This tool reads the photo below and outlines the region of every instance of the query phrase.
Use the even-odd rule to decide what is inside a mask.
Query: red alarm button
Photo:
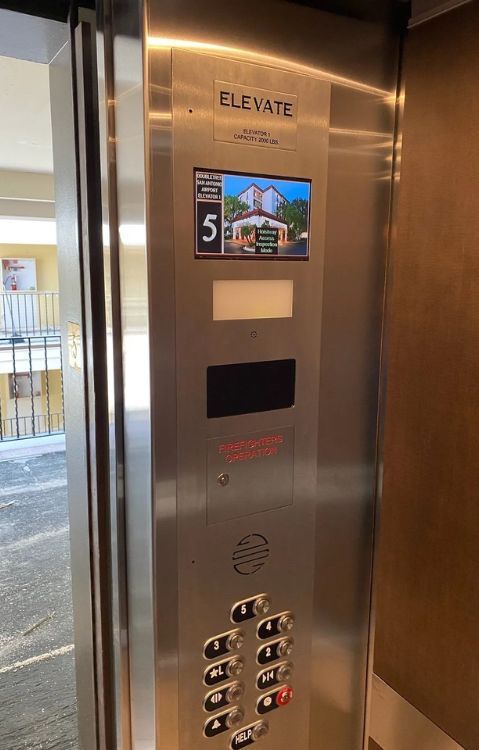
[[[276,702],[279,707],[287,705],[290,703],[293,697],[293,689],[289,686],[285,686],[278,692],[276,698]]]

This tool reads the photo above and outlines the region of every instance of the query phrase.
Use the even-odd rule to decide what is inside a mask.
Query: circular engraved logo
[[[261,534],[257,533],[252,533],[242,538],[238,543],[233,554],[232,559],[234,570],[241,575],[250,575],[259,571],[266,563],[270,556],[270,547],[267,538]]]

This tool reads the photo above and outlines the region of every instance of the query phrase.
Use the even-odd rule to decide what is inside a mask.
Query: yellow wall
[[[57,250],[56,246],[50,245],[12,245],[0,244],[0,258],[36,258],[37,289],[40,291],[58,291],[58,281]]]
[[[9,397],[8,386],[8,374],[4,373],[5,374],[0,374],[0,398],[1,410],[2,420],[8,416],[7,409],[8,401]]]
[[[61,386],[61,374],[60,370],[49,370],[48,376],[49,380],[49,389],[50,413],[61,413],[62,409]],[[45,372],[41,372],[42,384],[42,410],[45,415],[47,412],[46,377]]]
[[[62,414],[61,374],[60,370],[49,370],[49,388],[50,410],[50,414]],[[1,412],[2,420],[16,415],[13,406],[14,402],[9,398],[8,377],[7,372],[0,374],[0,392]],[[41,389],[42,393],[41,397],[35,399],[35,414],[47,414],[46,377],[45,372],[41,372]],[[25,409],[19,409],[19,414],[30,414],[30,398],[26,404],[19,404],[21,406],[25,405]],[[59,428],[56,416],[52,421],[52,430],[54,431]],[[23,431],[23,420],[20,424],[20,430]],[[20,400],[24,402],[25,398]]]

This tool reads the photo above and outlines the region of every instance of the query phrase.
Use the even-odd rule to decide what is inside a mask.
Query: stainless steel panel
[[[313,673],[315,742],[332,748],[362,747],[367,673],[371,570],[376,474],[376,427],[382,309],[390,198],[393,133],[394,112],[384,101],[341,87],[334,87],[332,97],[332,127],[329,156],[328,199],[320,389],[318,521],[317,525],[316,596]],[[335,576],[321,575],[332,568]],[[356,117],[360,128],[351,127]]]
[[[151,395],[150,364],[149,286],[146,251],[146,186],[145,155],[147,151],[148,133],[145,129],[144,101],[147,87],[143,79],[143,20],[141,8],[135,3],[112,3],[105,8],[104,33],[111,34],[114,81],[111,103],[115,122],[114,141],[116,162],[117,206],[117,223],[110,231],[118,236],[121,313],[121,340],[123,380],[124,464],[121,468],[124,474],[127,579],[129,584],[127,594],[130,682],[130,696],[132,748],[153,748],[156,741],[156,676],[162,677],[155,660],[153,549],[155,508],[153,503]]]
[[[207,443],[207,522],[211,524],[282,507],[293,504],[294,462],[294,429],[291,425],[275,429],[209,439]]]
[[[121,342],[121,323],[117,195],[115,140],[114,93],[112,47],[113,41],[108,29],[106,35],[102,26],[97,33],[97,50],[101,181],[105,294],[107,348],[110,467],[110,511],[112,558],[111,562],[114,675],[116,746],[119,750],[130,749],[130,714],[127,594],[126,585],[126,552],[123,433],[123,405],[122,401],[123,385]],[[108,0],[103,9],[99,3],[98,19],[103,20],[102,10],[108,10]]]
[[[176,309],[178,408],[179,635],[181,728],[179,748],[225,746],[227,734],[213,739],[202,737],[204,685],[201,680],[204,668],[203,642],[226,628],[232,604],[266,590],[271,596],[275,613],[290,609],[296,614],[294,660],[296,698],[289,707],[269,715],[270,733],[262,742],[265,749],[281,746],[305,750],[309,747],[309,733],[314,521],[316,481],[319,348],[306,346],[307,337],[320,340],[322,274],[325,221],[328,130],[330,86],[327,81],[180,50],[173,51],[174,200],[175,205]],[[311,260],[258,263],[196,260],[191,250],[195,219],[191,210],[193,171],[198,166],[263,175],[312,178],[312,208],[310,222]],[[261,431],[271,434],[290,422],[295,424],[294,458],[295,472],[293,505],[249,517],[249,502],[242,516],[219,524],[205,525],[206,486],[205,443],[208,437]],[[214,115],[212,96],[215,79],[264,90],[287,92],[297,98],[300,113],[296,151],[259,148],[215,141],[211,137]],[[206,420],[206,368],[213,364],[289,358],[296,360],[296,395],[294,409],[275,411]],[[254,321],[255,338],[250,321],[213,321],[211,307],[213,279],[234,278],[292,278],[296,289],[294,318]],[[261,645],[256,637],[256,622],[244,623],[245,643],[241,653],[247,663],[242,678],[247,689],[242,704],[246,712],[244,726],[258,718],[256,712],[256,649]],[[269,562],[250,576],[240,575],[231,560],[239,544],[250,534],[259,534],[270,542]]]
[[[377,560],[377,551],[380,527],[381,506],[383,489],[384,451],[384,434],[385,404],[384,394],[386,393],[389,355],[389,339],[388,294],[392,285],[394,270],[390,250],[391,242],[396,238],[397,230],[397,217],[402,154],[402,137],[405,95],[405,82],[403,74],[398,81],[398,93],[396,107],[394,146],[391,162],[392,166],[392,177],[390,211],[390,219],[388,231],[389,237],[389,249],[386,267],[386,281],[383,299],[384,318],[382,332],[378,420],[377,437],[378,450],[377,454],[376,501],[374,513],[373,568],[371,584],[371,606],[369,635],[364,745],[366,750],[368,746],[371,708],[376,620],[376,609],[375,584]]]
[[[371,707],[371,719],[370,734],[373,740],[378,743],[383,750],[446,750],[465,750],[437,726],[378,677],[374,674],[372,684]]]
[[[204,508],[206,458],[191,441],[184,444],[189,399],[197,409],[203,395],[201,382],[190,382],[183,366],[185,358],[219,361],[229,342],[230,321],[217,321],[214,341],[205,352],[196,334],[205,320],[207,280],[217,269],[202,267],[197,284],[182,287],[186,266],[191,263],[190,210],[182,198],[191,192],[193,148],[201,149],[203,166],[231,169],[230,152],[215,152],[213,148],[238,149],[209,139],[182,141],[181,155],[186,165],[175,182],[175,220],[176,264],[173,252],[173,146],[172,91],[171,50],[187,50],[218,59],[218,80],[234,81],[228,73],[232,60],[244,63],[244,71],[261,67],[268,80],[240,80],[253,87],[281,90],[276,81],[285,73],[329,81],[332,87],[328,180],[322,183],[327,196],[321,343],[318,313],[298,340],[302,356],[321,356],[317,508],[315,604],[314,613],[310,740],[302,722],[293,739],[285,733],[284,746],[348,750],[361,747],[364,719],[375,464],[376,415],[381,311],[390,191],[397,66],[397,38],[386,19],[364,22],[284,2],[242,2],[239,19],[237,9],[217,0],[202,5],[188,0],[162,0],[146,4],[145,28],[137,4],[114,3],[116,74],[115,98],[120,162],[120,222],[143,227],[146,214],[148,243],[122,247],[124,322],[131,332],[136,313],[136,350],[125,336],[128,401],[127,412],[127,523],[130,599],[133,747],[178,748],[178,656],[176,534],[176,483],[179,478],[180,550],[181,669],[195,665],[191,692],[182,678],[180,709],[183,741],[196,747],[196,733],[203,715],[198,703],[201,638],[228,629],[224,595],[240,596],[229,583],[232,547],[251,532],[250,517],[219,524],[229,529],[215,552],[224,563],[222,570],[205,566],[218,593],[217,608],[202,622],[196,613],[198,594],[194,570],[202,550],[196,546],[194,516]],[[278,608],[303,607],[311,582],[286,571],[284,587],[297,589],[297,601],[282,601],[284,572],[274,551],[271,563],[253,577],[273,582],[271,593]],[[260,430],[266,426],[263,417],[236,417],[204,437]],[[249,321],[236,321],[237,361],[251,359],[253,343]],[[274,339],[275,321],[261,321],[261,356],[276,355],[280,342]],[[246,170],[270,172],[269,149],[255,149],[244,157]],[[175,370],[178,366],[180,392],[179,409],[180,441],[177,455]],[[276,534],[272,549],[289,550],[289,534]],[[264,269],[240,269],[241,278],[268,275]],[[311,539],[311,523],[295,527],[297,536]],[[183,313],[193,304],[200,312],[197,320],[188,322]],[[280,152],[288,175],[294,152]],[[292,318],[283,348],[289,348],[296,323]],[[228,262],[219,268],[219,277],[232,278]],[[175,344],[175,296],[178,307],[178,353]],[[201,75],[193,66],[177,83]],[[203,103],[198,102],[200,119],[212,116]],[[288,415],[278,412],[276,425],[288,424]],[[185,86],[181,93],[185,100],[198,92]],[[310,664],[307,649],[298,655],[301,664]],[[209,747],[224,746],[224,738],[209,740]],[[154,584],[155,613],[147,597]],[[306,640],[307,618],[297,631]],[[255,629],[247,625],[249,650]],[[299,702],[288,707],[305,715]],[[193,430],[203,429],[201,412]],[[215,540],[209,536],[206,547],[209,551]],[[151,382],[144,375],[149,362]],[[131,397],[138,377],[136,400]],[[290,513],[290,507],[270,514]],[[150,415],[154,437],[150,443]]]

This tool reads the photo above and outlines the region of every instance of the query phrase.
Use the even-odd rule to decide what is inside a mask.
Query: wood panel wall
[[[377,623],[374,671],[389,685],[468,750],[479,750],[479,6],[475,1],[410,31],[405,54],[406,99],[403,128],[403,153],[396,240],[392,249],[392,285],[389,297],[387,342],[388,370],[385,421],[384,476],[379,552],[377,563]]]

